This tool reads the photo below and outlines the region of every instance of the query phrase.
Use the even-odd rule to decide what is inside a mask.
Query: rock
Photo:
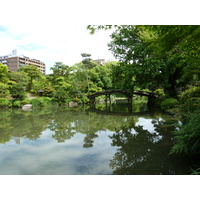
[[[77,107],[78,105],[78,103],[73,101],[70,101],[69,103],[69,107]]]
[[[32,111],[32,104],[25,104],[22,108],[23,111]]]

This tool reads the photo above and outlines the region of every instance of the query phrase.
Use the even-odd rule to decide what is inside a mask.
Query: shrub
[[[175,132],[175,137],[177,141],[177,142],[174,146],[171,151],[171,153],[184,153],[190,155],[200,155],[200,122],[200,114],[195,114],[197,115],[192,115],[187,117],[185,122],[178,131]]]
[[[8,99],[4,98],[0,98],[0,107],[10,107],[11,105],[11,103]]]
[[[8,96],[10,93],[8,89],[10,87],[8,85],[0,82],[0,98],[4,98]]]
[[[57,102],[58,104],[62,104],[64,103],[65,105],[66,100],[69,96],[69,92],[67,90],[64,86],[57,86],[57,87],[54,93],[53,94],[53,100]]]
[[[17,108],[21,107],[22,102],[20,101],[14,101],[13,106],[14,107],[19,107]]]
[[[79,103],[77,104],[81,104],[82,103],[81,99],[80,99],[77,97],[76,96],[73,100],[73,101]]]
[[[193,114],[198,113],[200,112],[200,87],[195,87],[191,88],[183,92],[180,97],[181,107],[180,105],[181,112],[183,116],[183,117],[189,115]]]
[[[15,83],[17,84],[13,84],[10,89],[10,92],[13,98],[21,100],[25,98],[26,98],[26,94],[24,86],[20,83]]]
[[[43,107],[51,103],[52,102],[51,98],[47,97],[38,97],[40,98],[36,98],[32,99],[30,103],[35,107]]]
[[[49,97],[42,97],[44,104],[44,105],[48,105],[52,104],[52,99]]]
[[[81,101],[85,104],[89,103],[90,101],[90,100],[87,96],[83,95],[81,99]]]
[[[29,104],[31,100],[27,98],[25,98],[22,102],[23,105],[28,104]]]
[[[52,97],[54,92],[56,91],[52,88],[53,87],[48,86],[44,88],[43,89],[43,96]]]
[[[178,107],[179,103],[177,99],[173,98],[167,98],[169,99],[165,99],[165,100],[161,102],[160,107],[161,105],[161,109],[165,111],[169,109]]]
[[[96,88],[90,88],[88,92],[91,93],[99,92],[98,91],[98,89]]]
[[[80,99],[76,97],[72,100],[76,102],[80,101]]]
[[[180,97],[180,102],[183,103],[184,103],[190,99],[194,97],[200,97],[200,87],[193,87],[183,92]]]
[[[189,98],[184,104],[181,104],[180,108],[182,116],[184,117],[188,115],[200,113],[200,96],[199,98],[197,97],[195,98],[194,96],[193,98]]]

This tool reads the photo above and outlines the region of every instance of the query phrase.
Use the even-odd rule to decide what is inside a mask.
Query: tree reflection
[[[11,124],[9,116],[10,114],[10,110],[5,110],[1,113],[0,118],[0,123],[1,121],[0,126],[0,143],[4,144],[8,142],[9,140],[10,142],[11,136],[9,133],[9,131],[11,128]]]
[[[55,133],[51,136],[59,143],[62,143],[70,139],[76,134],[76,130],[75,130],[73,122],[75,121],[75,117],[73,111],[67,110],[65,109],[67,108],[57,108],[55,112],[52,113],[52,120],[47,127],[48,128]]]
[[[44,110],[37,111],[37,113],[33,112],[25,112],[19,109],[15,109],[11,110],[5,110],[1,111],[0,120],[1,120],[0,131],[0,143],[5,143],[10,141],[10,139],[15,138],[27,138],[31,140],[35,140],[39,138],[46,126],[49,122],[50,118],[49,114],[45,113]]]
[[[97,137],[98,137],[98,135],[94,133],[90,134],[86,134],[85,138],[84,139],[85,144],[84,142],[83,146],[85,148],[93,147],[94,140],[93,139]]]
[[[19,109],[17,109],[2,111],[0,117],[2,123],[0,125],[0,142],[3,143],[9,142],[11,138],[26,138],[32,140],[38,139],[46,128],[53,132],[52,138],[54,138],[58,143],[62,143],[66,141],[71,139],[76,133],[80,133],[84,135],[83,146],[85,148],[93,147],[94,143],[94,139],[98,137],[99,131],[104,130],[116,131],[116,129],[120,128],[122,123],[124,126],[128,126],[132,123],[136,123],[139,117],[128,117],[130,120],[127,121],[127,116],[120,116],[120,117],[113,115],[101,115],[94,112],[89,112],[85,111],[83,112],[78,110],[74,111],[64,107],[56,107],[56,109],[52,108],[33,109],[33,112],[25,112]]]
[[[151,122],[154,126],[154,130],[155,131],[151,132],[145,129],[142,125],[137,125],[128,127],[122,126],[121,129],[111,136],[110,137],[112,140],[112,145],[119,147],[113,158],[110,162],[110,166],[113,170],[113,174],[174,174],[173,165],[170,164],[169,159],[170,159],[168,155],[171,148],[172,142],[168,141],[172,139],[170,133],[175,130],[175,127],[166,123],[167,121],[155,119]],[[158,132],[162,129],[162,133]],[[163,132],[163,127],[165,128]],[[165,166],[168,165],[168,167]]]
[[[71,139],[76,133],[76,132],[71,126],[71,124],[68,124],[68,125],[61,127],[63,126],[56,126],[55,130],[54,128],[55,133],[56,134],[52,135],[52,139],[53,138],[59,143],[65,142],[67,140]]]

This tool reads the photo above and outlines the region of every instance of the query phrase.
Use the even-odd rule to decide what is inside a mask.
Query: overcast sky
[[[98,59],[115,60],[112,54],[108,49],[107,43],[109,43],[110,39],[110,35],[112,31],[99,31],[92,36],[87,29],[87,25],[60,25],[56,26],[46,25],[35,26],[31,25],[30,26],[26,25],[26,26],[17,24],[19,25],[0,25],[0,56],[10,54],[12,50],[17,49],[17,53],[20,54],[43,61],[46,65],[46,73],[50,73],[50,68],[57,62],[62,62],[67,65],[71,66],[76,63],[82,61],[81,53],[90,53],[92,59]]]

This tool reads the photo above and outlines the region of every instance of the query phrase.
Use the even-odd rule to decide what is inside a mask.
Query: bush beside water
[[[0,106],[1,108],[10,107],[12,105],[10,101],[8,99],[4,98],[0,98]]]
[[[169,109],[173,108],[177,108],[179,104],[179,101],[177,99],[173,98],[169,98],[165,99],[165,100],[161,102],[160,106],[163,111],[167,111]]]
[[[176,136],[175,137],[177,141],[177,142],[172,149],[171,153],[184,153],[191,156],[196,155],[200,155],[200,114],[196,114],[194,115],[193,115],[186,117],[185,122],[178,131],[175,132]]]
[[[195,166],[192,174],[200,174],[200,164],[197,158],[199,157],[200,153],[200,87],[194,87],[192,88],[187,90],[183,92],[180,96],[180,105],[179,107],[182,118],[183,123],[178,131],[175,132],[176,143],[173,147],[171,151],[171,153],[180,154],[185,154],[189,156],[192,160],[196,160],[194,162]]]
[[[38,97],[40,98],[35,98],[30,101],[30,102],[33,106],[34,107],[43,107],[48,105],[52,103],[52,99],[48,97]]]

